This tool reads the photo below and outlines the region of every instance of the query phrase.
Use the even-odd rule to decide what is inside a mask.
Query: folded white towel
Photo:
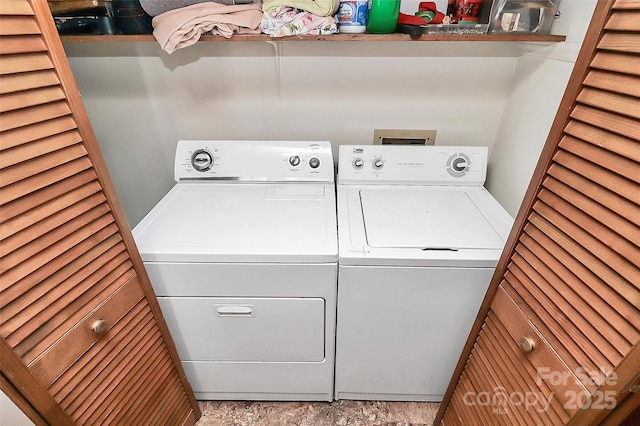
[[[235,33],[240,34],[260,34],[260,24],[262,16],[261,3],[255,3],[236,5],[227,5],[211,2],[206,2],[168,11],[153,18],[154,36],[164,50],[171,53],[178,49],[195,44],[204,33],[210,32],[229,38]]]

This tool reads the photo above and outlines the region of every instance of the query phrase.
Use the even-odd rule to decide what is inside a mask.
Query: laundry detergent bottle
[[[400,7],[400,0],[369,0],[369,13],[366,28],[368,33],[381,34],[393,33],[396,29]]]

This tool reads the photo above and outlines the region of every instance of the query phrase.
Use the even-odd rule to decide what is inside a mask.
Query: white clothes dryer
[[[513,222],[509,215],[484,187],[487,159],[487,147],[404,146],[378,145],[342,145],[339,151],[337,195],[338,200],[339,262],[336,361],[336,399],[402,400],[407,401],[441,401],[478,311]]]
[[[283,141],[205,141],[191,140],[178,142],[175,161],[176,184],[134,229],[133,233],[189,381],[198,400],[333,400],[337,257],[337,232],[333,158],[329,142]]]

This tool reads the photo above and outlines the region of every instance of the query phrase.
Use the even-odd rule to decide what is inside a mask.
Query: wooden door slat
[[[576,191],[593,200],[619,216],[623,217],[636,226],[640,226],[640,217],[634,214],[638,210],[638,205],[618,194],[614,193],[607,189],[565,167],[555,164],[549,170],[549,175],[555,178]]]
[[[0,240],[4,240],[15,234],[44,219],[56,215],[84,199],[89,199],[88,208],[93,208],[98,204],[106,201],[105,197],[99,193],[101,187],[94,181],[75,189],[74,189],[48,202],[42,204],[30,211],[30,215],[19,215],[0,224]],[[5,253],[13,251],[6,247],[6,241],[2,241],[5,246]]]
[[[611,272],[616,271],[616,275],[624,278],[627,282],[626,286],[636,287],[640,290],[640,277],[635,274],[632,268],[633,261],[629,259],[636,259],[640,258],[640,254],[637,253],[639,249],[632,249],[621,254],[616,252],[592,235],[587,232],[580,226],[572,222],[559,212],[542,202],[537,202],[534,207],[534,210],[540,217],[545,219],[555,230],[561,232],[566,236],[571,236],[571,240],[576,244],[580,246],[581,250],[590,254],[590,260],[589,264],[596,266],[601,265]],[[640,303],[640,294],[630,289],[631,293],[628,295]]]
[[[542,211],[553,210],[560,216],[568,221],[567,226],[575,226],[582,229],[582,233],[578,234],[573,234],[576,240],[588,241],[590,236],[598,241],[612,251],[631,262],[635,259],[640,259],[640,245],[636,245],[632,241],[640,239],[640,231],[636,229],[634,233],[628,236],[631,240],[611,231],[611,229],[600,223],[586,213],[572,205],[562,198],[545,189],[539,194],[540,200],[544,203],[544,207],[540,206],[536,211]]]
[[[578,104],[571,114],[571,118],[599,127],[612,133],[621,135],[631,139],[640,140],[640,122],[632,118],[622,116],[583,105]]]
[[[32,241],[28,242],[16,251],[1,255],[0,260],[0,273],[4,273],[22,265],[26,268],[38,268],[61,253],[52,248],[59,242],[68,238],[70,243],[74,241],[78,242],[113,222],[111,215],[106,214],[108,210],[106,205],[100,205],[93,209],[82,213],[77,217],[71,218],[60,226],[52,230],[43,226],[36,228],[34,232],[38,237]],[[68,246],[61,246],[58,250],[65,250]],[[39,253],[45,254],[41,260]],[[59,220],[65,221],[64,217]],[[88,228],[83,229],[86,225]]]
[[[569,152],[574,155],[580,157],[627,179],[640,183],[640,164],[623,156],[618,155],[602,149],[594,145],[579,140],[570,136],[565,136],[559,144],[559,148]]]
[[[640,118],[640,99],[632,96],[615,94],[613,93],[591,88],[584,88],[578,96],[577,101],[584,104],[616,113],[626,115],[633,118]]]
[[[11,15],[1,17],[0,32],[0,36],[27,35],[40,34],[40,31],[37,25],[32,18],[28,16]]]
[[[640,0],[616,0],[611,8],[616,11],[623,10],[633,10],[640,9]]]
[[[0,113],[5,112],[18,110],[34,106],[46,104],[61,100],[65,98],[65,96],[61,88],[57,86],[50,86],[28,91],[29,92],[15,92],[4,95],[0,95]]]
[[[640,57],[631,55],[612,52],[598,51],[590,65],[592,68],[638,76],[640,75]]]
[[[39,35],[18,35],[16,36],[2,36],[0,40],[0,55],[7,55],[19,53],[25,53],[42,52],[46,51],[46,46]]]
[[[52,69],[53,65],[49,57],[46,52],[38,52],[34,53],[24,53],[9,55],[3,55],[0,64],[0,75],[4,75],[43,70]]]
[[[24,144],[16,147],[3,150],[0,159],[0,169],[6,168],[18,164],[34,159],[40,158],[45,154],[51,153],[59,150],[83,142],[80,135],[76,130],[55,134],[33,142]]]
[[[70,277],[77,273],[84,278],[85,267],[95,260],[94,254],[106,247],[106,251],[121,241],[115,233],[113,228],[105,228],[94,235],[95,240],[99,240],[98,244],[91,240],[86,240],[75,246],[54,260],[56,271],[52,274],[48,268],[40,268],[33,273],[24,277],[18,277],[13,284],[7,283],[1,294],[0,306],[3,310],[10,303],[36,291],[37,295],[46,293],[66,280],[65,285],[72,285],[73,281]],[[2,335],[6,337],[12,330],[8,328]],[[91,269],[91,273],[96,271]]]
[[[625,74],[614,73],[593,69],[588,74],[585,78],[584,85],[587,86],[621,94],[626,94],[630,96],[634,96],[640,98],[640,79],[636,76]]]
[[[11,74],[0,75],[0,94],[4,95],[19,92],[24,92],[19,95],[22,96],[28,96],[35,97],[37,93],[23,93],[26,91],[51,86],[59,86],[60,83],[54,70],[48,69],[44,70],[41,70]],[[9,111],[10,109],[2,107],[5,111]],[[5,102],[4,97],[2,102]]]
[[[603,50],[619,51],[626,53],[640,53],[640,35],[631,33],[621,33],[609,32],[604,34],[598,45],[598,49]]]
[[[28,178],[42,173],[79,159],[86,158],[87,152],[82,144],[75,144],[50,153],[44,154],[24,164],[17,164],[2,170],[2,181],[0,181],[0,187],[4,187]]]
[[[640,295],[637,288],[617,272],[617,270],[612,268],[610,263],[603,262],[599,257],[574,240],[561,230],[541,216],[537,214],[532,214],[530,222],[562,247],[583,265],[617,292],[621,298],[632,304],[636,309],[640,308]],[[628,275],[632,270],[621,271]],[[638,280],[635,275],[630,278]]]
[[[7,15],[0,17],[2,23],[0,25],[0,36],[21,35],[28,35],[41,34],[39,27],[37,25],[31,16],[11,15]]]
[[[16,147],[23,144],[41,139],[77,128],[75,122],[71,116],[62,116],[50,120],[32,124],[28,126],[18,128],[3,132],[0,139],[0,150],[5,150]]]
[[[55,198],[97,179],[93,170],[89,169],[80,172],[69,177],[54,182],[39,191],[32,192],[13,200],[1,205],[3,212],[0,223],[10,220],[24,212],[32,209]],[[5,191],[0,188],[0,199],[5,196]]]
[[[42,243],[40,239],[53,237],[57,234],[62,232],[73,223],[73,226],[79,226],[82,221],[92,220],[102,216],[110,212],[109,208],[102,194],[95,194],[78,201],[53,214],[45,209],[39,211],[40,215],[45,216],[31,224],[26,224],[28,228],[20,229],[11,229],[17,233],[3,239],[3,246],[4,250],[3,257],[12,256],[17,252],[23,259],[31,253],[35,254]],[[29,243],[29,239],[24,237],[32,233],[43,235],[35,244]]]
[[[70,115],[71,111],[67,103],[62,101],[58,101],[23,109],[16,111],[12,111],[3,113],[3,119],[0,123],[0,132],[15,129],[22,127],[31,125],[64,116]]]
[[[552,177],[548,177],[543,183],[544,187],[560,198],[570,203],[576,208],[598,221],[601,225],[606,227],[621,237],[640,247],[640,231],[638,227],[624,217],[618,215],[597,202],[560,181]],[[640,206],[633,205],[633,212],[640,216]]]
[[[1,270],[5,271],[0,282],[0,291],[6,290],[22,278],[27,276],[43,266],[60,255],[68,253],[71,248],[80,242],[90,237],[100,231],[100,224],[90,226],[79,230],[41,251],[38,257],[29,259],[16,265],[11,265],[11,263],[3,258],[0,258],[2,265]],[[114,233],[113,225],[108,225],[102,228],[111,229]],[[55,272],[55,270],[51,270],[49,273]]]
[[[28,2],[19,0],[3,0],[0,4],[0,19],[4,19],[3,15],[18,15],[33,16],[34,13],[30,6]]]
[[[640,192],[635,191],[637,184],[619,175],[614,174],[603,168],[578,157],[566,151],[561,150],[557,152],[554,158],[555,162],[579,174],[605,188],[623,198],[626,198],[635,204],[640,205]]]
[[[615,31],[640,31],[640,11],[635,10],[624,13],[625,12],[618,12],[613,14],[605,26],[605,29]]]
[[[640,164],[640,145],[638,142],[590,125],[586,123],[577,121],[571,121],[565,128],[565,133],[579,139],[590,143],[601,148],[625,157]]]

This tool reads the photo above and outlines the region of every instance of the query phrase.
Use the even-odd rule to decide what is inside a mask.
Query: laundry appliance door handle
[[[253,312],[253,308],[248,306],[239,306],[227,305],[225,306],[220,306],[216,307],[216,313],[220,316],[232,316],[237,317],[248,316],[252,316]]]

